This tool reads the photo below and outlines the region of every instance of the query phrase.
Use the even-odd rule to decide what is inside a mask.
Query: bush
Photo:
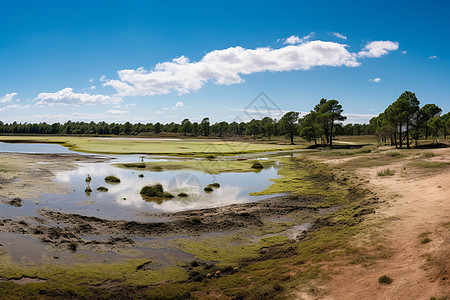
[[[431,239],[427,237],[425,238],[421,241],[421,244],[426,244],[432,241],[431,240]]]
[[[98,187],[97,190],[98,191],[103,192],[107,192],[108,190],[108,188],[101,186],[102,187]]]
[[[388,167],[387,169],[380,171],[377,172],[377,175],[380,176],[393,176],[395,174],[395,170],[390,170]]]
[[[220,188],[220,184],[218,183],[212,183],[208,185],[209,187],[216,188]]]
[[[209,193],[213,192],[213,188],[209,186],[208,186],[204,188],[204,191],[208,193]]]
[[[188,197],[188,194],[183,192],[182,192],[178,194],[178,197]]]
[[[140,194],[144,196],[151,197],[169,198],[173,198],[174,196],[171,194],[167,192],[164,192],[163,186],[159,183],[157,183],[157,184],[149,186],[145,186],[141,189]]]
[[[262,169],[265,167],[259,162],[254,162],[252,166],[251,167],[251,168],[258,169]]]
[[[111,175],[104,178],[105,182],[112,183],[120,183],[120,179],[114,176]]]
[[[379,277],[378,281],[380,282],[378,283],[385,284],[390,284],[392,283],[392,279],[389,277],[385,275],[384,275],[380,277]]]
[[[145,176],[143,174],[139,174],[139,177],[142,178]]]
[[[92,190],[89,186],[85,188],[85,192],[89,193],[93,191]]]

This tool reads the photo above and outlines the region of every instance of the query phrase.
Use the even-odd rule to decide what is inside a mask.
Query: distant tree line
[[[442,114],[442,109],[434,104],[426,104],[420,108],[420,103],[415,94],[409,91],[404,91],[399,98],[386,108],[384,112],[375,117],[370,120],[370,124],[375,130],[375,134],[384,142],[390,141],[391,146],[400,147],[406,146],[409,149],[413,141],[416,146],[419,139],[427,139],[431,138],[435,141],[440,136],[447,138],[450,128],[450,113]]]
[[[401,147],[405,144],[408,148],[412,142],[422,138],[436,137],[443,134],[446,138],[449,128],[450,118],[448,113],[441,116],[442,109],[433,104],[427,104],[420,108],[419,102],[413,92],[404,92],[400,97],[378,116],[370,120],[369,124],[341,124],[346,118],[343,114],[343,109],[337,100],[321,99],[317,105],[307,114],[300,118],[298,112],[290,111],[283,115],[279,120],[268,117],[259,120],[255,119],[245,122],[230,122],[223,121],[212,124],[207,116],[200,122],[192,122],[187,118],[183,120],[179,124],[174,122],[163,124],[159,122],[153,123],[136,123],[76,122],[70,121],[63,123],[4,123],[0,121],[0,134],[30,134],[63,135],[135,135],[148,136],[166,134],[189,136],[242,137],[250,137],[254,139],[263,138],[270,140],[274,137],[285,136],[294,144],[294,138],[298,136],[317,145],[332,145],[334,136],[345,135],[377,135],[384,143],[389,139],[392,145]]]

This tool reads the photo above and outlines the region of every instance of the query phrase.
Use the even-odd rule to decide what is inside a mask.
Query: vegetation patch
[[[220,188],[220,184],[218,183],[212,183],[208,185],[209,187],[216,188]]]
[[[254,162],[251,167],[251,168],[256,169],[262,169],[265,167],[259,162]]]
[[[139,174],[138,176],[141,178],[145,177],[144,176],[144,174]]]
[[[379,276],[378,282],[382,284],[391,284],[393,280],[389,277],[385,275],[384,275],[380,277]]]
[[[178,197],[187,197],[190,196],[186,193],[184,192],[182,192],[178,194]]]
[[[164,191],[163,186],[159,183],[156,184],[148,186],[145,186],[141,189],[140,194],[143,196],[149,197],[168,198],[172,198],[174,197],[171,193],[167,192]]]
[[[119,183],[121,182],[119,178],[115,176],[111,175],[104,178],[105,182],[112,183]]]
[[[102,187],[98,187],[97,190],[98,191],[103,192],[107,192],[108,190],[108,188],[101,186]]]
[[[214,189],[212,187],[208,186],[207,185],[204,189],[204,190],[206,193],[210,193],[213,192]]]
[[[395,170],[392,170],[388,168],[377,172],[377,176],[393,176],[395,174]]]
[[[423,161],[418,161],[410,163],[410,165],[416,167],[429,169],[430,168],[441,168],[450,165],[450,163],[446,162],[441,162]]]

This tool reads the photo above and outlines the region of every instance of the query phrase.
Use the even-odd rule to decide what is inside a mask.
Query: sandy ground
[[[299,299],[423,299],[450,297],[450,167],[428,169],[411,167],[408,163],[411,159],[404,159],[387,167],[396,171],[395,176],[378,177],[376,172],[387,168],[383,167],[358,169],[357,172],[360,176],[369,180],[369,186],[380,196],[380,200],[384,202],[368,222],[374,222],[387,218],[392,221],[387,222],[381,231],[386,240],[386,244],[392,255],[388,258],[379,260],[371,266],[345,264],[339,268],[338,274],[334,276],[324,286],[318,287],[322,292],[318,295],[313,296],[307,293],[301,292],[297,295]],[[450,149],[431,150],[439,155],[426,160],[430,161],[450,162]],[[388,276],[394,280],[388,285],[379,283],[378,278],[384,275]],[[428,243],[421,243],[425,236],[432,240]]]

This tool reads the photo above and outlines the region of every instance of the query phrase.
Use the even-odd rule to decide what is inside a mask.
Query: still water
[[[273,183],[270,179],[278,177],[276,167],[266,168],[257,173],[253,172],[237,173],[224,173],[213,175],[198,171],[165,170],[161,172],[125,169],[120,168],[114,165],[121,162],[162,161],[174,158],[164,158],[152,156],[128,155],[100,155],[112,159],[108,162],[80,163],[76,169],[68,171],[55,172],[54,181],[65,186],[68,190],[68,194],[45,194],[38,198],[24,201],[23,207],[17,208],[0,203],[0,217],[24,215],[34,215],[36,210],[43,208],[109,219],[134,220],[142,220],[151,221],[148,216],[144,217],[142,212],[176,212],[189,210],[222,206],[233,204],[257,201],[267,198],[267,196],[250,196],[249,193],[261,191]],[[10,144],[0,143],[0,152],[39,153],[78,153],[56,144]],[[175,198],[159,201],[144,201],[139,192],[143,186],[149,185],[161,182],[165,190],[173,194]],[[214,181],[221,185],[211,193],[207,193],[202,189]],[[104,178],[112,174],[120,179],[120,183],[116,184],[106,183]],[[101,192],[96,189],[101,186],[108,188],[108,192]],[[190,196],[185,198],[176,196],[181,192],[185,192]],[[85,180],[88,175],[92,176],[89,184]],[[91,193],[84,192],[88,186],[92,189]],[[197,160],[200,165],[202,160]]]

